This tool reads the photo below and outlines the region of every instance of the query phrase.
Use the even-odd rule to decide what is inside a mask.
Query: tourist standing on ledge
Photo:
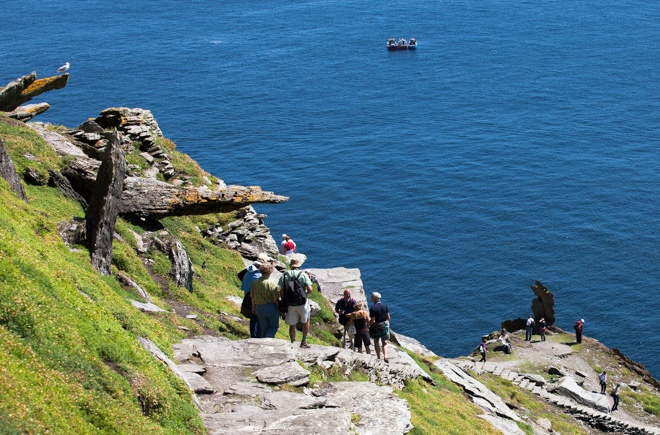
[[[539,330],[541,338],[541,341],[546,341],[546,337],[545,334],[547,327],[547,323],[544,318],[541,318],[539,322]]]
[[[280,293],[277,284],[269,280],[269,278],[273,271],[273,265],[267,262],[260,265],[259,269],[262,276],[252,283],[251,289],[252,309],[252,313],[258,317],[260,328],[259,338],[269,337],[274,338],[278,330],[280,317],[278,307]]]
[[[525,341],[531,341],[533,333],[533,329],[535,324],[534,318],[533,320],[531,313],[526,321],[526,336]]]
[[[350,320],[350,319],[347,315],[355,311],[356,301],[355,299],[351,297],[351,293],[350,289],[344,289],[344,296],[336,302],[335,308],[335,312],[338,313],[338,319],[339,323],[343,326],[344,330],[344,334],[343,335],[345,340],[347,333],[347,326]],[[354,337],[350,337],[351,339]]]
[[[579,320],[574,323],[574,327],[576,334],[576,343],[578,343],[578,344],[582,342],[582,338],[583,326],[585,322],[584,318]]]
[[[387,305],[381,302],[381,295],[377,292],[372,292],[371,299],[374,305],[369,309],[370,325],[370,336],[374,339],[374,343],[377,359],[380,359],[381,347],[382,346],[383,361],[388,363],[387,342],[390,338],[389,326],[390,316]]]
[[[280,253],[283,255],[287,255],[297,253],[297,247],[295,243],[288,235],[284,234],[282,236],[282,241],[280,247]]]
[[[371,344],[369,332],[369,323],[370,321],[369,314],[365,308],[363,302],[356,302],[355,309],[352,313],[347,314],[348,318],[353,321],[356,331],[355,333],[353,346],[358,349],[358,353],[362,353],[362,345],[363,343],[367,354],[370,354],[370,346]]]
[[[606,371],[603,371],[599,376],[599,381],[601,389],[600,394],[606,394],[607,382],[607,375]]]
[[[280,277],[278,284],[280,291],[281,298],[288,304],[288,309],[285,322],[289,327],[289,331],[291,343],[296,342],[296,326],[298,322],[302,323],[302,335],[301,348],[309,348],[310,346],[307,341],[307,337],[310,329],[310,319],[311,309],[307,297],[313,290],[312,284],[309,276],[300,269],[301,261],[294,257],[290,262],[291,270],[284,272]],[[291,280],[296,280],[306,292],[304,302],[292,304],[287,296],[291,291],[287,285]]]
[[[486,362],[486,355],[487,351],[486,342],[487,341],[485,337],[482,337],[482,340],[480,344],[479,345],[479,351],[481,355],[481,360],[478,362]]]

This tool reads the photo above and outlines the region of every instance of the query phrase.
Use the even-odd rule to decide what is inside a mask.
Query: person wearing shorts
[[[289,327],[289,331],[291,343],[295,343],[296,339],[296,326],[299,322],[302,323],[302,335],[301,348],[309,348],[310,346],[307,341],[307,337],[310,329],[310,320],[311,308],[307,298],[304,304],[292,306],[288,306],[285,322]],[[300,269],[301,263],[299,259],[295,258],[290,261],[291,270],[286,272],[280,278],[278,284],[280,290],[281,298],[286,301],[285,274],[295,278],[306,291],[308,296],[313,290],[312,284],[308,275]]]

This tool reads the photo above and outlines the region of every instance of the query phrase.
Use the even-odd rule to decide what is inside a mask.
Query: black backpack
[[[300,274],[305,273],[300,270],[297,276],[290,272],[285,272],[284,277],[285,299],[288,306],[297,306],[304,305],[307,300],[307,293],[299,281]]]

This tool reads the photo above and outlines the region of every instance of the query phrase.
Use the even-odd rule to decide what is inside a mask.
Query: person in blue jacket
[[[256,280],[262,276],[262,275],[259,269],[260,264],[268,262],[270,261],[266,253],[260,253],[256,262],[251,264],[239,274],[239,277],[242,281],[241,286],[241,290],[243,290],[245,296],[250,293],[252,284]],[[256,314],[250,313],[249,320],[250,318],[250,326],[249,326],[251,338],[259,338],[260,332],[260,327],[258,317]],[[251,305],[250,310],[251,312]]]

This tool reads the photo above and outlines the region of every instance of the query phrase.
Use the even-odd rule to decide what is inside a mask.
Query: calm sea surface
[[[568,331],[576,318],[586,318],[585,333],[623,351],[660,377],[660,351],[655,335],[660,319],[660,156],[660,3],[648,1],[441,1],[419,2],[249,0],[240,2],[202,0],[187,2],[83,1],[25,0],[4,8],[0,35],[1,85],[33,70],[45,78],[66,61],[72,62],[68,87],[33,101],[48,101],[52,108],[37,119],[74,127],[111,105],[152,109],[164,133],[210,172],[230,184],[255,185],[292,197],[284,206],[257,206],[277,240],[284,231],[292,236],[312,267],[359,267],[366,291],[380,291],[391,308],[393,329],[418,339],[441,356],[456,356],[471,351],[483,333],[498,329],[501,320],[527,316],[533,295],[529,286],[539,279],[555,294],[558,325]],[[388,37],[414,37],[420,42],[417,52],[387,52],[384,46]]]

